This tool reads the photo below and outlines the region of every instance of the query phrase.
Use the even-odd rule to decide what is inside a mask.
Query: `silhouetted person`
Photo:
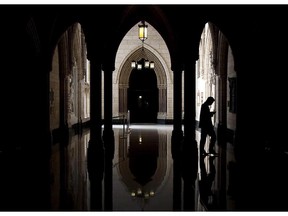
[[[206,142],[206,138],[208,134],[210,136],[209,149],[209,153],[214,154],[215,154],[214,147],[216,140],[216,135],[213,124],[211,119],[216,112],[215,111],[211,112],[210,110],[210,106],[212,105],[215,100],[214,98],[210,96],[206,100],[201,106],[200,114],[199,127],[200,129],[201,127],[200,149],[200,154],[203,155],[203,154],[206,155],[207,154],[204,148]]]

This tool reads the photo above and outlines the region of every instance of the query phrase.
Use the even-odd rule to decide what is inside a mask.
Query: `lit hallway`
[[[0,5],[0,18],[3,22],[0,36],[1,46],[1,130],[2,140],[0,146],[0,210],[15,211],[43,211],[75,209],[100,210],[134,209],[202,210],[223,210],[250,211],[287,210],[287,187],[288,148],[285,104],[287,96],[287,69],[288,31],[284,31],[288,18],[288,5],[96,5]],[[198,122],[201,105],[209,95],[216,99],[211,109],[216,111],[213,121],[217,137],[217,147],[218,157],[204,157],[204,164],[207,169],[198,174],[198,167],[204,167],[198,156],[197,146],[199,142]],[[145,132],[140,143],[136,128],[130,132],[129,142],[121,138],[121,129],[114,126],[119,123],[114,116],[127,116],[130,111],[131,123],[158,123],[157,127],[169,126],[169,135],[159,131],[156,142],[147,144]],[[143,206],[140,199],[149,190],[149,202]],[[150,130],[148,137],[150,141],[158,132]],[[83,129],[82,136],[72,134]],[[157,197],[160,201],[154,206]],[[123,203],[130,199],[131,203]]]

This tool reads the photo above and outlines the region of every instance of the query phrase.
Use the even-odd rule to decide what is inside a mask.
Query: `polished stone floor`
[[[217,155],[200,156],[197,146],[199,142],[200,133],[195,130],[196,140],[179,140],[172,136],[173,125],[144,124],[132,124],[129,129],[120,125],[113,125],[112,143],[116,144],[112,149],[110,144],[98,149],[100,141],[91,144],[92,136],[88,128],[78,131],[71,130],[65,135],[65,139],[53,140],[52,149],[42,149],[35,146],[25,151],[19,147],[14,151],[0,151],[0,210],[9,211],[68,211],[115,211],[119,212],[136,211],[172,212],[179,211],[195,211],[199,212],[208,211],[267,211],[288,212],[288,177],[287,173],[288,161],[288,152],[271,145],[255,151],[255,146],[249,147],[242,138],[242,143],[233,144],[217,130],[217,141],[215,147]],[[208,150],[208,138],[205,149]],[[30,141],[23,139],[26,144]]]
[[[55,143],[51,153],[51,210],[60,211],[200,211],[288,211],[288,205],[287,196],[288,192],[287,185],[288,180],[287,173],[287,152],[277,152],[268,148],[256,155],[249,158],[245,156],[238,155],[238,160],[243,163],[236,162],[234,145],[228,142],[221,148],[217,140],[215,147],[217,155],[200,156],[198,149],[188,148],[180,149],[181,154],[173,154],[171,140],[173,125],[133,124],[128,128],[118,125],[113,126],[115,142],[115,151],[110,160],[105,160],[103,166],[96,153],[89,154],[90,131],[85,129],[82,134],[70,134],[69,142],[65,146]],[[88,154],[95,167],[88,169]],[[200,133],[196,130],[196,140],[199,144]],[[205,147],[208,151],[208,138]]]
[[[172,125],[155,125],[133,124],[127,129],[120,125],[114,125],[113,128],[115,140],[115,151],[112,163],[112,169],[111,184],[105,180],[105,172],[103,179],[99,187],[102,194],[97,196],[100,202],[95,210],[108,211],[186,211],[232,210],[235,208],[232,189],[233,183],[233,178],[229,178],[225,179],[225,184],[222,183],[221,167],[223,165],[219,155],[208,155],[205,157],[199,157],[196,166],[192,164],[186,164],[185,169],[192,173],[196,173],[195,177],[188,178],[184,181],[181,177],[180,170],[185,166],[180,165],[172,158],[171,147],[171,138],[173,127]],[[51,201],[53,210],[75,210],[86,211],[93,210],[93,201],[92,196],[96,196],[91,188],[89,174],[87,170],[87,151],[90,134],[89,130],[85,130],[82,134],[71,135],[69,143],[64,150],[57,145],[53,146],[51,161],[51,175],[53,178],[51,185]],[[228,149],[225,159],[230,166],[233,167],[234,158],[232,149]],[[225,192],[225,203],[220,199]],[[199,141],[199,132],[196,132],[196,137]],[[217,144],[216,151],[219,151]],[[62,168],[58,165],[62,163]]]

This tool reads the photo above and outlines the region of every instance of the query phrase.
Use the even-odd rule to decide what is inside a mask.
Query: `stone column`
[[[194,62],[192,61],[191,63],[185,64],[184,77],[184,114],[185,112],[184,119],[184,134],[183,153],[182,157],[183,163],[183,170],[182,174],[183,182],[183,195],[184,199],[183,202],[183,206],[184,210],[194,210],[194,202],[191,202],[191,195],[194,191],[193,189],[195,185],[195,181],[197,177],[198,166],[198,155],[197,142],[195,138],[195,108],[196,110],[195,102],[196,104],[195,95],[196,91],[195,78],[195,71],[196,61]]]
[[[166,89],[167,89],[166,85],[160,84],[162,85],[158,85],[159,93],[159,105],[158,103],[159,108],[158,113],[159,111],[160,117],[164,118],[162,117],[165,117],[163,115],[167,113],[167,93]]]
[[[114,132],[112,128],[112,113],[113,99],[112,84],[113,78],[112,80],[112,75],[114,68],[108,65],[104,65],[104,127],[103,136],[105,152],[105,164],[104,171],[105,169],[104,188],[104,210],[113,211],[113,193],[112,195],[113,187],[112,165],[113,157],[114,159],[115,145]]]
[[[104,151],[102,139],[101,109],[101,65],[96,58],[90,58],[90,72],[91,70],[90,79],[90,101],[91,105],[90,114],[90,139],[88,147],[87,161],[91,192],[91,210],[102,210],[102,185],[104,170]]]
[[[127,93],[128,85],[123,84],[119,84],[119,113],[120,115],[127,114],[128,109],[127,108]]]
[[[104,67],[104,127],[103,136],[105,151],[107,155],[108,151],[112,159],[114,156],[114,132],[112,128],[112,108],[113,104],[112,85],[112,74],[113,72],[112,67]]]
[[[218,57],[218,63],[214,62],[213,66],[215,69],[215,73],[217,74],[216,78],[218,88],[219,96],[217,97],[215,102],[217,103],[216,110],[218,114],[217,138],[217,146],[216,151],[219,155],[219,159],[218,163],[223,167],[227,166],[227,108],[227,67],[228,51],[229,45],[222,33],[219,37],[220,42],[218,46],[219,53],[222,53]],[[219,192],[219,198],[221,201],[226,200],[226,191],[225,189],[227,184],[226,179],[222,179],[224,180],[218,183],[220,189]],[[221,175],[226,176],[227,174],[227,169],[221,170]],[[222,204],[220,207],[221,209],[225,209],[225,205]],[[222,203],[224,202],[219,202]]]
[[[185,65],[184,76],[184,111],[185,115],[184,116],[184,134],[185,140],[189,141],[190,142],[196,142],[195,139],[195,122],[196,110],[195,112],[196,103],[195,105],[196,100],[195,96],[196,92],[195,77],[195,68],[196,62],[192,62],[191,64],[187,64]]]
[[[182,122],[182,73],[182,69],[181,67],[177,67],[173,70],[174,80],[174,95],[173,108],[174,114],[173,125],[172,138],[171,142],[172,152],[172,157],[174,158],[180,152],[182,140],[183,139]]]

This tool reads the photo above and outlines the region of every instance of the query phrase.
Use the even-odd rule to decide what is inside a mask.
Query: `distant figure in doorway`
[[[199,127],[200,129],[201,127],[200,149],[200,154],[203,155],[207,155],[207,154],[204,148],[206,142],[206,138],[208,134],[210,136],[209,151],[210,154],[215,154],[214,146],[216,141],[216,135],[213,124],[211,119],[216,112],[215,111],[211,112],[210,110],[210,106],[212,105],[215,100],[214,98],[210,96],[206,100],[201,106],[200,114]]]

